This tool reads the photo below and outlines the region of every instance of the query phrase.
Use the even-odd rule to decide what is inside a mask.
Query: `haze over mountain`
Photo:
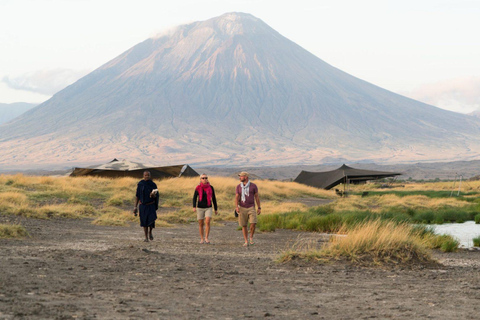
[[[478,159],[480,154],[480,119],[440,109],[393,93],[354,77],[328,64],[281,35],[255,16],[242,13],[228,13],[212,19],[180,26],[168,33],[142,42],[56,94],[49,100],[11,122],[0,126],[0,166],[6,167],[59,164],[99,163],[117,157],[164,165],[185,162],[196,165],[264,165],[315,164],[342,158],[348,161],[370,160],[392,162]]]
[[[0,103],[0,124],[6,123],[7,122],[17,117],[27,111],[38,105],[39,104],[26,103],[22,102],[18,102],[16,103],[9,103],[11,104]]]
[[[479,118],[480,118],[480,109],[478,109],[470,113],[468,113],[468,115],[473,116]]]

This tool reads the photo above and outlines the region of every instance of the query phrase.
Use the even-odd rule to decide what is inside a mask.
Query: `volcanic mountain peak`
[[[352,76],[330,65],[279,34],[259,19],[245,13],[228,13],[219,17],[182,26],[166,34],[145,40],[58,93],[49,100],[17,119],[0,127],[0,165],[40,162],[98,163],[113,157],[127,157],[143,162],[170,164],[180,162],[204,164],[266,164],[270,165],[312,163],[334,158],[404,161],[408,160],[471,159],[480,156],[480,121],[476,118],[442,110],[390,92]]]

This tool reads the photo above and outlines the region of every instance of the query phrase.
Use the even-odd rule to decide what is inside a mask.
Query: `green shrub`
[[[473,238],[473,245],[476,247],[480,247],[480,236],[476,236],[478,237]]]
[[[441,244],[440,249],[444,252],[452,252],[457,251],[459,244],[460,243],[456,240],[452,238],[447,240],[446,240]]]
[[[461,209],[444,209],[438,212],[443,217],[444,221],[455,222],[462,223],[465,221],[470,220],[474,218],[472,217],[470,218],[470,213],[467,211],[458,211]]]
[[[476,214],[478,215],[475,215],[474,219],[476,224],[480,224],[480,214]]]
[[[294,229],[299,229],[300,225],[300,222],[297,220],[288,220],[285,224],[285,229],[291,229],[296,230]]]
[[[433,211],[429,210],[425,211],[418,211],[418,212],[414,214],[413,218],[414,222],[423,223],[430,223],[436,219],[435,214]]]
[[[274,223],[272,222],[268,223],[264,223],[258,224],[258,227],[260,231],[265,232],[274,232],[276,229],[276,227]]]

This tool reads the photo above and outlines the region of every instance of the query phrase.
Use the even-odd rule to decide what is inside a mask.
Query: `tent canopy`
[[[362,182],[400,175],[401,173],[356,169],[344,164],[339,168],[333,171],[321,172],[315,172],[301,171],[301,172],[294,181],[300,183],[319,188],[322,188],[328,190],[339,184],[348,182],[357,183]]]
[[[184,176],[189,177],[199,176],[199,174],[187,164],[159,167],[148,166],[143,164],[126,160],[120,160],[114,159],[111,161],[102,165],[85,168],[74,168],[74,169],[70,176],[84,176],[115,177],[132,177],[141,179],[145,170],[150,171],[152,179],[159,179]]]

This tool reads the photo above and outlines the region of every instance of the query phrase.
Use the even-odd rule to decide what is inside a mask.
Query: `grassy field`
[[[20,175],[0,175],[0,214],[18,215],[32,218],[47,219],[51,217],[76,218],[93,217],[96,224],[121,226],[128,222],[139,220],[132,215],[135,196],[136,185],[140,179],[126,178],[113,179],[89,177],[48,177],[28,176]],[[165,226],[172,223],[178,223],[194,221],[196,216],[192,209],[192,199],[195,187],[199,182],[199,178],[180,178],[155,181],[159,189],[160,197],[159,224]],[[335,198],[334,192],[322,190],[291,182],[259,181],[259,186],[263,212],[274,214],[294,210],[306,210],[306,206],[300,202],[302,198]],[[210,177],[210,181],[215,188],[219,212],[218,218],[224,220],[233,220],[235,190],[238,180],[232,178],[218,177]],[[289,203],[281,203],[287,199]]]
[[[427,223],[434,224],[440,224],[448,222],[456,222],[460,223],[469,220],[474,220],[480,224],[480,181],[463,183],[462,192],[458,195],[451,192],[453,184],[445,182],[397,184],[387,189],[382,188],[380,184],[368,184],[350,187],[347,198],[339,198],[334,202],[326,206],[288,212],[260,217],[260,227],[265,231],[273,231],[277,228],[283,228],[327,232],[337,232],[344,224],[351,225],[360,222],[380,219],[419,224]]]
[[[428,260],[424,252],[429,248],[440,248],[445,251],[455,251],[459,243],[450,237],[436,236],[424,228],[413,228],[412,224],[475,221],[480,224],[480,181],[464,183],[460,194],[452,193],[452,183],[443,182],[398,184],[386,189],[376,183],[349,187],[349,197],[343,198],[336,196],[334,191],[326,191],[291,182],[261,180],[256,182],[259,187],[262,204],[262,214],[259,218],[258,228],[262,231],[274,231],[279,228],[340,234],[348,234],[348,237],[335,237],[328,246],[321,248],[312,248],[304,244],[295,246],[283,255],[282,260],[288,260],[296,256],[308,259],[338,259],[342,257],[353,261],[368,256],[371,262],[389,261]],[[94,224],[122,226],[139,219],[132,215],[136,185],[139,179],[127,178],[112,179],[89,177],[48,177],[19,175],[0,175],[0,214],[5,215],[17,215],[31,218],[46,219],[53,217],[70,218],[91,218]],[[156,181],[161,195],[158,226],[167,227],[174,223],[194,222],[196,217],[192,209],[192,199],[194,190],[199,181],[198,177]],[[235,188],[238,183],[238,179],[211,176],[210,181],[215,188],[220,215],[214,220],[233,220]],[[301,202],[307,198],[332,199],[331,204],[309,208]],[[17,226],[3,226],[3,237],[26,236],[26,230],[16,230]]]

